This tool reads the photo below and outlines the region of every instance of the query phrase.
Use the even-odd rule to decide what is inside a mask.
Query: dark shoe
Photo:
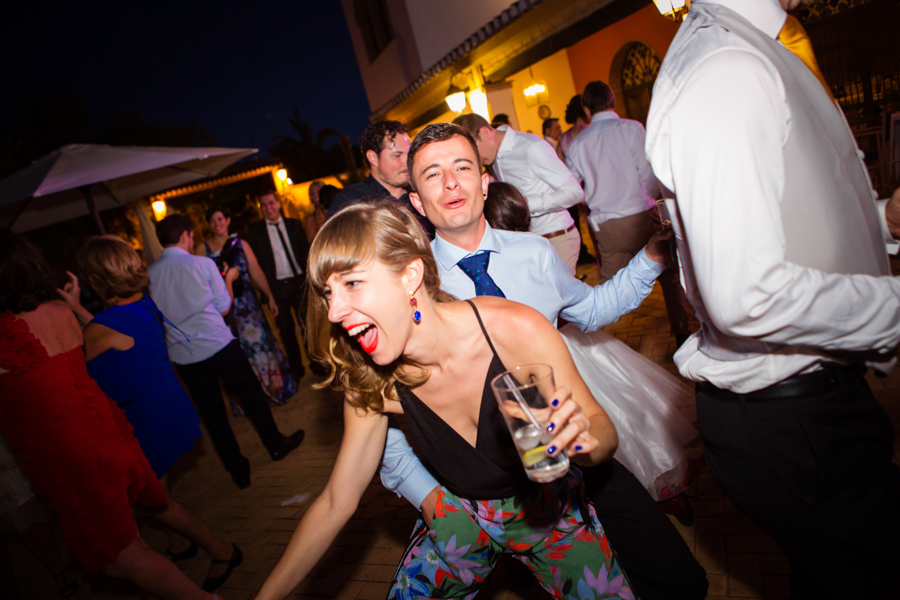
[[[304,430],[300,429],[289,436],[282,436],[281,446],[276,449],[268,451],[273,461],[280,461],[296,448],[300,446],[304,438],[305,434]]]
[[[202,591],[213,592],[226,582],[233,570],[243,562],[243,556],[241,550],[232,542],[233,551],[230,559],[213,559],[211,563],[226,565],[226,572],[216,577],[207,577],[201,587]]]
[[[196,542],[192,541],[189,547],[183,551],[178,553],[173,553],[166,549],[166,554],[172,562],[176,562],[193,558],[197,556],[198,552],[198,547]]]
[[[236,474],[232,473],[231,477],[236,486],[241,490],[249,488],[251,484],[250,474],[249,470],[244,474]]]
[[[666,500],[658,502],[663,511],[673,516],[678,520],[680,524],[686,527],[690,527],[693,523],[694,519],[693,509],[691,503],[684,493],[679,494]]]

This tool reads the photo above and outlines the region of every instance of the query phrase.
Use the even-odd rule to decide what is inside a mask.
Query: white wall
[[[406,5],[423,69],[428,69],[466,39],[514,3],[512,0],[406,0]]]

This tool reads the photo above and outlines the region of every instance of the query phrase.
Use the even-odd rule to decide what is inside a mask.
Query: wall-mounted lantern
[[[677,22],[681,22],[686,15],[690,7],[690,0],[653,0],[657,8],[662,15]]]
[[[457,113],[462,112],[465,108],[467,103],[465,91],[459,88],[455,85],[451,83],[450,87],[446,95],[445,100],[450,110]]]
[[[167,206],[164,200],[157,200],[150,203],[156,220],[158,222],[165,218],[167,211]]]

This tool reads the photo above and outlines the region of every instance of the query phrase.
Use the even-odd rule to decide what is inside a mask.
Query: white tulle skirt
[[[608,414],[618,433],[619,443],[615,458],[633,473],[655,500],[659,500],[661,490],[677,488],[686,472],[685,446],[697,437],[698,433],[682,414],[682,410],[690,411],[695,401],[693,391],[663,368],[636,352],[614,337],[602,331],[583,333],[571,323],[560,330],[579,372],[595,398]]]

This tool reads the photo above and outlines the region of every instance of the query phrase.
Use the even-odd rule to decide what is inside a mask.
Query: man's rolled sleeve
[[[394,427],[389,427],[385,449],[380,470],[380,475],[383,485],[389,490],[407,499],[418,511],[426,497],[434,488],[440,485],[418,458],[408,442],[403,432]]]
[[[665,264],[655,262],[648,257],[645,249],[635,255],[626,267],[617,272],[611,280],[592,288],[570,275],[566,281],[557,277],[557,284],[566,305],[561,314],[566,320],[573,322],[584,332],[594,331],[615,322],[619,317],[636,309],[651,292],[655,281],[665,268]]]

